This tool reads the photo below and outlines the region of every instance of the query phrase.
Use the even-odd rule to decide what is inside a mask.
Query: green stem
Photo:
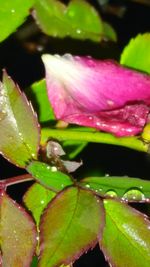
[[[68,140],[75,141],[88,142],[101,143],[122,146],[139,151],[146,152],[148,152],[148,144],[145,143],[137,137],[136,136],[130,137],[124,137],[120,138],[116,137],[111,134],[99,132],[94,132],[82,131],[66,129],[65,130],[46,128],[42,128],[41,133],[41,144],[45,144],[46,141],[51,138],[54,138],[60,141],[64,141]]]

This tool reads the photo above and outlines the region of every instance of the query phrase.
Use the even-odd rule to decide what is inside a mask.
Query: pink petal
[[[43,55],[42,57],[46,70],[46,79],[49,99],[53,108],[57,119],[60,119],[70,123],[93,127],[108,132],[114,133],[119,136],[135,135],[141,131],[146,122],[149,111],[150,99],[150,76],[130,69],[125,68],[115,62],[107,60],[97,60],[87,57],[74,57],[70,55],[59,56]]]

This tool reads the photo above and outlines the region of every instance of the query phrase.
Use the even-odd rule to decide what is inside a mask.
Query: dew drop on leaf
[[[117,193],[113,190],[108,190],[105,194],[105,196],[116,197],[117,197]]]
[[[123,200],[132,201],[140,201],[142,202],[146,200],[145,196],[144,196],[143,192],[138,189],[131,189],[129,190],[124,194],[122,198]]]
[[[90,185],[88,184],[84,185],[87,187],[85,188],[90,188]]]

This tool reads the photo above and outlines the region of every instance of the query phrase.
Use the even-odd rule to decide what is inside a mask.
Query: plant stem
[[[34,178],[29,174],[25,174],[23,175],[17,176],[8,178],[6,179],[0,180],[0,184],[4,185],[5,187],[13,185],[20,183],[34,180]]]
[[[67,130],[46,128],[42,128],[41,133],[41,144],[45,144],[46,141],[51,138],[54,138],[60,141],[64,141],[68,140],[75,141],[88,142],[101,143],[122,146],[139,151],[146,152],[148,152],[149,145],[145,143],[136,136],[128,137],[121,137],[121,138],[113,136],[112,134],[104,133],[95,131],[95,132],[82,131],[66,129]]]

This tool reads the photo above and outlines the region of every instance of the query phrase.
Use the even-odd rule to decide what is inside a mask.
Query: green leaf
[[[52,120],[55,120],[55,117],[52,108],[48,99],[46,87],[46,84],[45,79],[43,79],[39,81],[32,84],[30,88],[26,89],[26,91],[25,91],[29,99],[33,101],[32,102],[33,106],[36,111],[38,115],[38,118],[40,122],[44,122]]]
[[[4,40],[6,38],[12,33],[23,23],[25,19],[29,14],[29,10],[33,5],[35,1],[36,0],[26,0],[22,3],[24,4],[20,4],[20,0],[11,0],[3,1],[1,0],[0,3],[0,30],[1,28],[0,35],[0,42]]]
[[[79,39],[90,39],[93,41],[99,41],[102,39],[103,35],[103,23],[98,13],[94,8],[94,7],[87,2],[88,1],[80,0],[73,0],[71,1],[70,1],[66,10],[65,17],[70,24],[72,29],[71,30],[71,37]]]
[[[39,225],[40,218],[43,211],[46,207],[47,205],[52,199],[55,195],[55,194],[53,191],[49,190],[37,183],[36,183],[32,185],[25,194],[23,198],[23,200],[26,206],[30,211],[32,214],[35,220],[37,225]]]
[[[124,177],[88,177],[86,178],[85,178],[80,181],[80,185],[91,190],[92,190],[98,194],[103,197],[107,195],[114,197],[121,198],[124,200],[132,202],[149,202],[150,200],[150,181],[140,179],[136,178]]]
[[[102,38],[104,33],[103,30],[103,23],[98,13],[94,8],[94,7],[87,2],[83,0],[73,0],[69,2],[68,6],[66,6],[60,2],[55,0],[37,0],[34,9],[33,15],[36,20],[38,25],[41,27],[42,31],[51,36],[56,37],[65,38],[63,37],[69,36],[73,38],[82,39],[90,39],[99,42]]]
[[[106,224],[104,228],[102,240],[100,242],[100,246],[104,252],[105,256],[112,266],[119,267],[125,267],[129,266],[136,267],[150,267],[150,221],[146,217],[146,216],[125,204],[114,200],[105,200],[104,204],[106,215]]]
[[[131,39],[129,43],[124,49],[121,55],[120,63],[126,66],[137,69],[137,70],[144,71],[150,74],[150,33],[146,33],[144,34],[140,34],[135,37],[136,38]]]
[[[66,10],[66,8],[64,4],[59,1],[55,0],[37,0],[34,6],[34,10],[35,8],[33,15],[37,22],[37,23],[45,33],[51,36],[57,37],[58,36],[62,38],[66,35],[67,35],[68,29],[69,26],[68,26],[64,20],[64,16],[63,14]]]
[[[108,23],[107,22],[103,22],[104,35],[106,39],[107,38],[109,40],[116,42],[117,40],[117,35],[115,31],[112,26]]]
[[[0,92],[0,151],[3,155],[5,157],[13,163],[20,167],[25,167],[29,160],[37,158],[37,154],[38,152],[40,135],[39,132],[39,127],[38,123],[37,118],[30,104],[27,100],[25,96],[20,90],[17,85],[16,86],[9,76],[4,72],[3,79],[3,83],[1,83]]]
[[[47,208],[42,216],[40,228],[41,236],[41,242],[40,246],[41,250],[40,256],[39,267],[47,267],[47,262],[49,267],[58,266],[62,264],[67,264],[71,263],[87,250],[92,247],[97,243],[97,238],[101,236],[102,231],[104,222],[104,216],[103,203],[95,196],[91,192],[74,187],[65,190],[58,194],[52,201]]]
[[[46,187],[56,192],[57,192],[63,189],[68,186],[72,185],[73,183],[73,182],[70,177],[62,172],[58,171],[56,167],[54,166],[51,167],[51,166],[45,163],[37,161],[32,161],[27,167],[27,171],[34,176],[37,181]]]
[[[29,267],[32,260],[33,253],[35,252],[36,240],[36,233],[35,226],[31,218],[22,207],[21,207],[11,199],[5,194],[0,196],[1,217],[0,226],[0,238],[1,236],[0,243],[1,247],[2,255],[3,266],[16,267]]]
[[[32,185],[25,194],[23,198],[23,200],[26,206],[31,212],[35,220],[37,225],[39,225],[41,215],[43,211],[46,207],[47,205],[52,199],[55,195],[55,194],[53,191],[49,190],[37,183],[36,183]]]

